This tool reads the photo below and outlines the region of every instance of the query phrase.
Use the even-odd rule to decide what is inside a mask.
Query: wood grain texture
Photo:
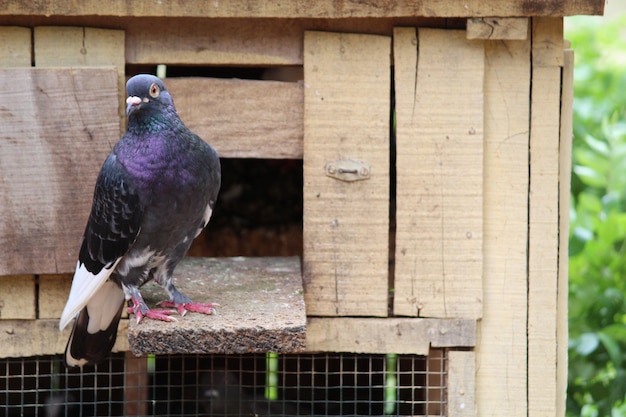
[[[413,316],[445,318],[479,318],[482,314],[483,180],[483,103],[484,47],[483,42],[466,40],[464,31],[419,29],[416,46],[415,35],[405,30],[398,30],[394,42],[397,129],[396,134],[396,163],[397,171],[395,279],[394,314]]]
[[[124,30],[117,30],[83,27],[59,26],[40,26],[34,28],[34,61],[36,67],[49,67],[112,66],[116,68],[118,75],[119,105],[117,110],[120,117],[120,132],[123,133],[125,124],[125,36]]]
[[[526,385],[527,342],[526,337],[527,307],[528,166],[530,90],[530,41],[496,41],[486,43],[485,89],[484,198],[484,238],[483,317],[479,324],[479,342],[476,349],[477,361],[476,389],[478,416],[502,416],[525,417],[527,412]]]
[[[282,258],[265,257],[259,258],[192,258],[186,257],[175,270],[174,277],[178,289],[194,301],[219,303],[216,316],[189,312],[183,317],[176,315],[177,322],[145,320],[138,324],[132,317],[128,333],[130,348],[135,355],[151,353],[161,354],[174,353],[234,353],[267,352],[290,353],[304,351],[306,320],[301,277],[300,259],[296,257]],[[167,298],[167,293],[158,285],[151,283],[142,287],[141,292],[149,307],[154,308],[156,303]]]
[[[0,238],[4,254],[0,259],[0,275],[30,273],[64,273],[73,271],[84,226],[90,209],[94,183],[103,161],[119,137],[118,96],[118,84],[117,71],[112,68],[84,68],[44,69],[40,68],[0,69],[0,142]]]
[[[552,24],[545,19],[533,20],[533,64],[531,98],[530,175],[528,271],[528,416],[555,415],[557,398],[556,386],[557,348],[557,323],[559,224],[559,158],[561,78],[562,49],[552,48],[553,58],[547,55],[546,44],[553,45],[562,44],[563,32],[555,32]],[[537,46],[543,64],[552,63],[552,66],[538,66],[535,61],[536,39],[541,40]]]
[[[529,33],[529,19],[521,17],[516,18],[481,17],[483,18],[471,18],[467,20],[467,39],[512,40],[527,40]]]
[[[36,287],[35,285],[36,279],[34,275],[10,275],[8,276],[0,276],[0,320],[17,319],[35,319],[37,306],[36,301]]]
[[[448,406],[448,416],[453,417],[472,417],[477,416],[475,398],[475,375],[476,371],[475,362],[475,353],[472,351],[458,351],[452,350],[448,352],[448,376],[447,380]]]
[[[50,275],[40,275],[38,289],[38,305],[39,319],[59,319],[60,317],[70,292],[73,274],[52,274]]]
[[[212,79],[208,78],[169,78],[164,81],[173,98],[180,117],[189,128],[216,148],[221,157],[250,158],[277,158],[298,159],[302,158],[303,136],[303,87],[301,83],[269,81]]]
[[[0,28],[0,67],[26,67],[31,66],[32,53],[31,28],[21,27],[4,26]]]
[[[59,331],[59,319],[43,319],[41,320],[0,320],[0,358],[13,357],[24,357],[44,355],[54,355],[63,353],[69,338],[71,328],[69,325],[63,332]],[[118,330],[116,342],[113,348],[113,352],[117,352],[128,351],[128,341],[127,336],[128,320],[121,320]]]
[[[330,19],[354,17],[383,17],[406,16],[446,17],[495,16],[536,16],[540,15],[559,16],[579,14],[602,14],[604,7],[604,0],[546,0],[539,2],[533,2],[513,0],[446,0],[413,2],[409,1],[393,2],[380,0],[371,2],[322,0],[308,3],[304,6],[300,0],[274,0],[259,2],[244,0],[226,0],[211,2],[196,0],[172,3],[138,2],[130,0],[114,0],[105,2],[94,0],[77,2],[70,0],[59,0],[52,2],[8,2],[0,11],[0,15],[16,15],[75,16],[86,15],[109,16],[146,17],[156,16],[225,17],[313,18],[317,17]]]
[[[427,355],[431,347],[473,347],[476,343],[476,322],[472,320],[448,319],[394,318],[352,318],[342,317],[332,318],[312,317],[308,319],[306,344],[307,350],[314,351],[368,353],[389,353]]]
[[[306,32],[304,46],[305,95],[303,171],[304,179],[304,211],[303,228],[305,297],[308,315],[333,316],[387,316],[388,266],[389,197],[390,38],[380,36],[314,32]],[[362,181],[346,182],[325,175],[325,164],[341,159],[365,162],[371,165],[371,178]]]
[[[565,415],[568,378],[567,379],[568,364],[568,261],[569,222],[572,152],[573,132],[574,71],[574,51],[570,49],[564,49],[564,64],[562,74],[560,131],[559,156],[559,235],[557,301],[557,398],[556,415],[561,416]]]

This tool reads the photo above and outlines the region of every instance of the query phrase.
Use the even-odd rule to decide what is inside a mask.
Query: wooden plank
[[[84,226],[90,209],[94,183],[103,160],[119,137],[119,119],[117,114],[118,92],[117,71],[112,68],[83,68],[63,69],[22,68],[18,69],[0,69],[0,110],[0,149],[0,194],[3,198],[0,203],[0,245],[5,253],[0,259],[0,275],[31,273],[64,273],[73,271]]]
[[[132,319],[129,330],[129,345],[134,354],[200,353],[299,352],[304,350],[306,322],[299,257],[277,258],[270,257],[254,258],[193,258],[187,257],[177,267],[174,274],[177,288],[193,300],[199,302],[218,302],[217,315],[189,313],[183,317],[176,316],[177,322],[168,322],[145,320],[138,324]],[[154,307],[156,303],[167,298],[167,294],[161,287],[151,283],[142,287],[141,292],[149,307]]]
[[[484,43],[477,41],[467,41],[463,31],[420,29],[416,54],[415,38],[406,31],[399,31],[394,43],[397,129],[396,134],[396,151],[397,180],[394,314],[413,316],[445,318],[478,318],[482,316],[483,176],[483,105]],[[403,57],[404,53],[409,54],[410,60]]]
[[[38,318],[43,319],[60,319],[66,301],[71,288],[72,278],[72,274],[53,274],[51,275],[43,275],[39,276],[38,295],[38,308],[39,314]]]
[[[303,261],[307,315],[387,316],[388,266],[389,198],[390,38],[380,36],[314,32],[305,32],[304,48],[305,101],[303,174],[304,178]],[[327,176],[325,165],[339,160],[352,160],[369,164],[370,179],[346,182]]]
[[[65,349],[70,333],[71,328],[69,326],[61,333],[58,327],[59,323],[58,319],[42,319],[40,320],[0,320],[0,358],[11,357],[25,357],[43,355],[53,355],[63,353]],[[116,342],[113,349],[114,352],[128,351],[128,341],[127,336],[128,320],[121,320],[118,330]]]
[[[333,318],[309,317],[307,325],[306,346],[308,351],[346,352],[363,353],[389,353],[427,355],[430,347],[473,347],[476,343],[476,322],[472,320],[448,319],[394,318],[355,318],[339,317]]]
[[[485,90],[484,197],[484,238],[483,317],[479,324],[479,343],[476,350],[477,359],[476,394],[479,416],[500,416],[523,417],[527,416],[526,383],[527,343],[526,337],[527,317],[527,271],[528,167],[530,88],[530,41],[496,41],[486,43]]]
[[[32,47],[31,36],[31,28],[4,26],[0,28],[0,67],[18,67],[31,66]]]
[[[389,2],[383,1],[338,3],[334,0],[324,0],[308,3],[305,8],[299,0],[275,0],[253,3],[247,0],[230,0],[208,3],[200,0],[170,3],[137,2],[128,0],[115,0],[104,2],[96,0],[85,0],[78,3],[72,0],[59,0],[52,2],[33,3],[23,2],[10,2],[0,10],[0,15],[80,16],[84,15],[138,17],[177,17],[186,16],[190,17],[229,18],[237,17],[254,18],[321,18],[332,19],[358,17],[385,17],[414,16],[437,17],[508,16],[530,16],[543,15],[560,16],[582,14],[602,15],[604,7],[604,0],[546,0],[539,2],[521,2],[517,0],[455,0],[424,2]]]
[[[173,97],[179,114],[187,126],[201,137],[210,142],[222,157],[251,158],[285,158],[298,159],[302,158],[303,134],[303,87],[301,83],[247,80],[233,80],[202,78],[169,78],[164,81]]]
[[[35,282],[36,280],[34,275],[14,275],[10,276],[0,276],[0,320],[19,319],[36,319],[36,299]]]
[[[537,54],[542,55],[541,66],[534,65],[532,75],[531,106],[529,224],[528,269],[528,416],[555,415],[557,398],[556,385],[557,343],[557,297],[559,229],[559,154],[560,122],[561,72],[559,56],[564,52],[553,47],[553,58],[547,55],[546,44],[556,45],[563,36],[544,20],[533,20],[533,63],[536,50],[534,40],[539,39]],[[550,62],[553,66],[543,66]]]
[[[34,28],[34,58],[35,66],[41,67],[48,66],[113,66],[117,69],[118,77],[119,105],[118,112],[120,116],[120,130],[123,134],[125,123],[125,35],[123,30],[101,29],[97,28],[62,26],[41,26]]]
[[[448,377],[447,381],[448,395],[448,417],[470,417],[477,416],[475,398],[475,353],[472,351],[458,351],[452,350],[448,352]]]
[[[130,352],[126,352],[124,361],[125,365],[124,399],[125,416],[143,416],[148,415],[149,392],[150,386],[148,364],[148,359],[145,357],[136,357]]]
[[[571,170],[573,131],[574,69],[574,50],[566,49],[564,53],[564,64],[562,74],[560,130],[559,157],[559,232],[557,302],[557,393],[556,416],[565,416],[567,388],[568,353],[568,253]]]
[[[479,18],[471,18],[467,20],[467,39],[512,40],[526,40],[528,37],[529,19],[521,17],[513,18],[485,17]]]

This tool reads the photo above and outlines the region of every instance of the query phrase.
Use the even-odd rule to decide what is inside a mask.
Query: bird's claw
[[[154,310],[148,309],[146,313],[142,313],[141,309],[137,307],[128,307],[128,314],[135,314],[136,320],[137,325],[146,317],[151,319],[170,322],[178,320],[170,315],[176,312],[173,310]]]
[[[171,301],[163,301],[159,303],[160,306],[165,307],[176,308],[181,316],[183,316],[189,311],[210,315],[218,313],[215,307],[219,307],[219,304],[215,303],[199,303],[193,302],[185,303],[181,303],[177,305]]]

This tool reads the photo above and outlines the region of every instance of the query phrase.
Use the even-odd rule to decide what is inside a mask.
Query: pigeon
[[[86,225],[69,296],[59,323],[61,331],[76,317],[65,353],[65,362],[68,367],[92,365],[102,360],[112,350],[125,300],[128,304],[128,311],[139,322],[145,317],[158,320],[175,321],[174,310],[148,309],[138,288],[152,279],[169,293],[169,300],[161,303],[161,307],[174,308],[182,315],[189,311],[212,314],[218,304],[193,302],[176,288],[172,278],[173,271],[188,250],[193,240],[209,222],[221,185],[221,169],[218,154],[212,147],[187,128],[178,115],[171,96],[161,79],[149,74],[139,74],[129,79],[126,85],[128,96],[126,101],[127,129],[104,162],[95,185],[92,208]]]

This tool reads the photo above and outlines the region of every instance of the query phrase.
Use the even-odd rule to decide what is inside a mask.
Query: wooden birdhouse
[[[564,416],[567,375],[567,252],[573,89],[573,54],[563,36],[563,16],[603,13],[603,0],[476,0],[337,2],[267,1],[108,2],[59,0],[55,2],[12,2],[0,11],[0,324],[0,405],[10,416],[39,411],[60,392],[66,411],[78,406],[84,415],[220,415],[203,395],[203,377],[225,369],[248,381],[250,403],[295,402],[299,408],[277,414],[434,415],[459,416]],[[186,125],[215,147],[224,161],[236,161],[244,174],[253,166],[289,163],[292,169],[272,176],[279,190],[297,190],[293,201],[254,186],[273,203],[271,212],[287,223],[286,211],[302,213],[288,239],[280,224],[253,248],[245,227],[230,235],[213,225],[200,238],[213,242],[213,249],[200,248],[175,271],[179,285],[197,299],[222,303],[217,316],[186,315],[176,323],[122,321],[111,364],[82,372],[111,385],[109,403],[97,394],[76,398],[70,387],[85,389],[86,376],[74,385],[72,373],[57,367],[70,331],[58,331],[58,321],[68,294],[97,174],[103,161],[124,130],[125,80],[138,72],[155,72],[164,68],[166,84]],[[219,206],[253,188],[240,181],[220,194]],[[168,376],[166,395],[154,387],[166,372],[180,372],[180,387]],[[161,413],[158,403],[176,391],[184,398]],[[153,304],[166,295],[156,287],[146,287],[146,298]],[[270,375],[278,375],[278,399],[272,398]],[[225,241],[237,242],[225,257],[217,248]],[[282,238],[286,243],[277,251],[267,249]]]

